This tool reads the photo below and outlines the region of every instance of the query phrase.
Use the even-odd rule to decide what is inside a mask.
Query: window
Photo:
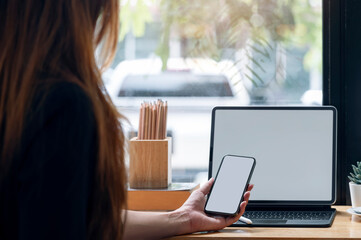
[[[179,1],[175,0],[129,0],[122,2],[121,19],[121,39],[116,57],[111,69],[104,74],[104,82],[110,95],[121,112],[130,119],[131,125],[127,129],[128,133],[137,132],[140,105],[142,101],[153,101],[160,98],[169,102],[168,124],[168,130],[173,140],[173,151],[172,160],[174,181],[200,181],[207,176],[210,137],[211,109],[218,105],[322,105],[322,0],[232,0],[228,1],[216,0]]]
[[[359,101],[361,88],[360,80],[361,50],[361,34],[359,22],[361,7],[361,1],[324,0],[323,11],[324,25],[323,30],[324,34],[323,53],[324,63],[323,100],[326,105],[334,105],[338,110],[338,147],[337,151],[338,155],[337,168],[337,199],[336,204],[345,204],[350,205],[349,182],[347,177],[352,170],[351,164],[354,164],[361,159],[360,145],[361,133],[361,116],[360,112],[361,106],[361,101]]]

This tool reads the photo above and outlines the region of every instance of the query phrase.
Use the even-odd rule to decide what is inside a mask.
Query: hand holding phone
[[[240,208],[240,204],[243,200],[243,196],[246,191],[254,169],[256,162],[254,158],[250,157],[231,155],[225,155],[223,158],[217,173],[214,183],[210,192],[208,196],[204,211],[208,214],[216,215],[229,216],[234,216],[238,214]]]

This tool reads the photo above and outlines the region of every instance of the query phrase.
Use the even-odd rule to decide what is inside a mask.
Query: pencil
[[[155,105],[153,105],[151,111],[152,109],[152,123],[151,127],[152,125],[151,130],[151,139],[154,139],[155,138],[156,126],[156,112]]]
[[[164,134],[163,138],[164,140],[167,136],[167,129],[166,131],[167,127],[167,115],[168,109],[167,100],[165,103],[164,121]]]
[[[157,108],[157,119],[156,134],[155,139],[160,139],[160,135],[159,135],[161,124],[160,126],[161,115],[159,101],[158,99]]]
[[[164,102],[158,98],[157,102],[145,102],[141,103],[139,119],[138,132],[138,140],[151,139],[165,139],[167,136],[167,122],[168,106],[167,102]]]
[[[141,139],[140,135],[141,136],[142,121],[142,106],[141,104],[139,119],[138,132],[138,134],[137,137],[139,141]]]
[[[144,105],[142,102],[141,106],[140,115],[140,129],[138,130],[139,132],[139,134],[138,134],[140,138],[140,140],[144,139],[144,126],[145,128],[144,123],[145,113],[144,109]]]
[[[145,127],[144,130],[144,139],[146,139],[147,141],[148,137],[148,128],[149,128],[148,124],[149,114],[148,109],[148,105],[149,104],[145,103],[145,116],[144,123]]]
[[[148,110],[147,108],[148,112],[148,117],[149,115],[148,120],[148,130],[147,135],[148,133],[148,139],[151,139],[152,123],[152,116],[151,105],[148,105]]]

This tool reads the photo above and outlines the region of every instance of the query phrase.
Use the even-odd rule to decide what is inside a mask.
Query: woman
[[[212,218],[203,213],[205,195],[209,192],[212,183],[212,179],[192,195],[180,209],[169,213],[146,213],[126,211],[126,175],[124,163],[124,138],[119,120],[123,118],[116,110],[104,90],[98,65],[102,69],[110,63],[117,45],[119,4],[117,0],[61,0],[57,1],[35,0],[31,1],[9,0],[0,0],[0,185],[0,239],[137,239],[147,238],[151,239],[197,231],[221,229],[235,221],[243,213],[249,197],[247,191],[239,216],[232,218]],[[98,58],[96,62],[94,54],[97,47]]]

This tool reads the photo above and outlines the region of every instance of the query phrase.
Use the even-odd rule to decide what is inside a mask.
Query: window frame
[[[361,101],[358,99],[361,91],[361,82],[359,79],[361,75],[361,43],[361,28],[359,21],[361,10],[361,1],[349,0],[323,0],[323,105],[334,105],[338,110],[338,126],[337,139],[338,143],[337,156],[337,184],[336,182],[337,197],[336,204],[345,204],[350,205],[350,196],[347,177],[352,169],[351,165],[361,160]]]

